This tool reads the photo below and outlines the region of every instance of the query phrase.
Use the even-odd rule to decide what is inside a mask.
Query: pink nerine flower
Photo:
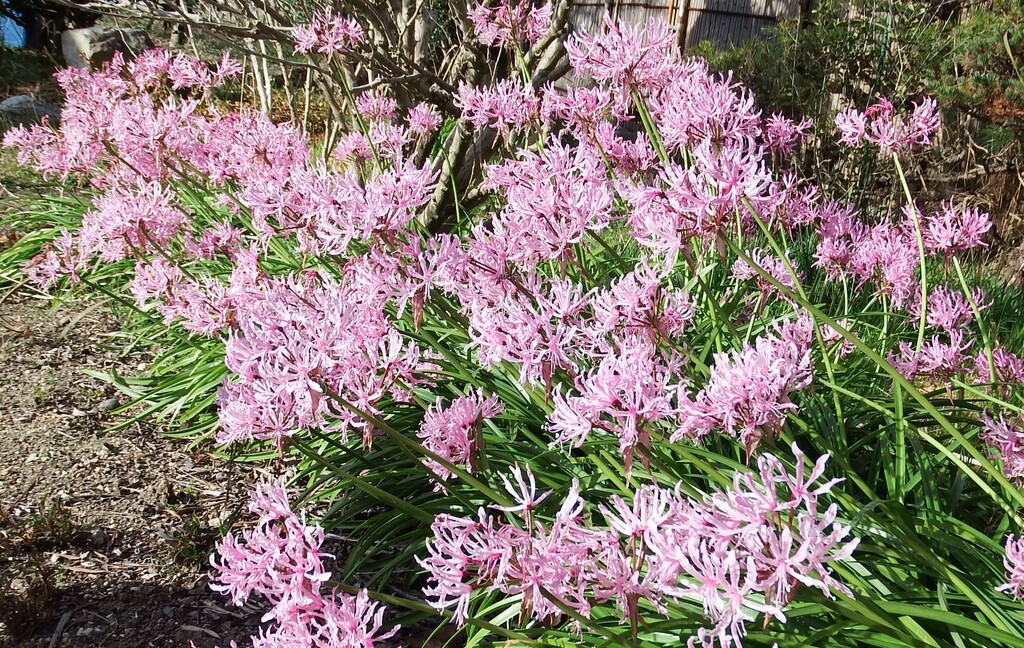
[[[498,81],[491,87],[475,87],[462,82],[460,86],[456,104],[461,110],[464,117],[478,129],[489,127],[494,129],[504,141],[509,142],[512,132],[526,126],[539,117],[540,100],[532,87],[528,87],[520,81],[503,79]]]
[[[907,341],[898,342],[899,354],[889,353],[888,361],[908,380],[924,377],[939,383],[945,383],[953,376],[965,371],[971,358],[965,353],[973,342],[973,338],[965,338],[963,330],[956,330],[948,334],[948,341],[939,336],[935,336],[924,342],[919,350]]]
[[[1024,485],[1024,433],[1020,416],[1008,423],[1001,413],[998,420],[992,419],[986,411],[983,416],[984,428],[980,435],[981,439],[995,451],[994,458],[1002,461],[1003,471],[1007,478],[1020,485]]]
[[[497,47],[514,47],[525,41],[530,44],[537,42],[546,33],[552,14],[552,2],[546,2],[539,7],[535,6],[534,0],[500,0],[491,7],[485,2],[476,3],[468,12],[476,37],[482,44]]]
[[[297,26],[294,30],[293,35],[296,52],[307,52],[315,50],[323,54],[343,53],[350,50],[361,42],[364,37],[364,31],[361,25],[353,18],[346,18],[329,10],[325,10],[317,13],[309,24]]]
[[[924,219],[922,226],[922,234],[926,250],[929,254],[942,257],[948,262],[953,256],[974,248],[987,246],[982,237],[992,228],[992,223],[988,214],[974,208],[959,210],[954,207],[954,200],[951,196],[948,201],[944,201],[940,211]]]
[[[1000,392],[1007,398],[1012,387],[1024,384],[1024,359],[1002,347],[996,347],[991,350],[991,367],[988,355],[985,350],[979,351],[974,360],[974,364],[971,370],[971,376],[978,383],[983,384],[996,383]]]
[[[790,399],[791,394],[808,386],[812,381],[813,373],[809,346],[783,329],[778,337],[771,335],[759,337],[752,346],[748,345],[737,351],[716,354],[710,377],[705,387],[692,398],[682,389],[679,397],[680,427],[672,436],[673,441],[684,438],[699,439],[715,428],[740,439],[749,454],[753,454],[765,436],[771,438],[781,426],[787,413],[798,409]]]
[[[935,100],[931,98],[925,98],[919,103],[915,103],[912,111],[905,115],[898,115],[892,103],[886,98],[880,97],[876,103],[870,106],[862,113],[851,107],[845,109],[836,116],[835,121],[842,143],[852,147],[860,147],[866,141],[877,145],[885,152],[897,152],[931,145],[933,136],[940,124],[940,118]]]
[[[1008,582],[996,588],[999,591],[1008,591],[1016,600],[1024,599],[1024,536],[1016,537],[1012,535],[1007,536],[1005,548],[1004,564],[1008,577]]]
[[[593,605],[614,601],[623,621],[637,630],[640,601],[667,614],[666,603],[684,600],[699,603],[711,624],[691,639],[691,646],[737,646],[746,632],[745,624],[761,614],[785,621],[783,610],[801,588],[817,588],[830,599],[837,592],[853,595],[835,576],[830,565],[851,555],[859,542],[837,518],[837,505],[819,506],[819,500],[841,480],[822,481],[828,456],[824,455],[812,465],[794,444],[795,468],[792,475],[778,457],[766,454],[758,459],[756,473],[736,474],[731,487],[714,492],[700,500],[688,499],[680,490],[649,485],[638,488],[630,503],[614,495],[608,504],[589,508],[574,480],[556,513],[543,517],[539,507],[553,492],[537,493],[536,482],[529,470],[512,469],[515,484],[503,479],[516,504],[492,509],[505,512],[509,521],[480,509],[475,519],[443,515],[436,516],[421,564],[429,573],[425,592],[435,609],[455,608],[456,622],[464,623],[474,589],[522,595],[522,614],[557,623],[565,606],[588,618]],[[594,507],[605,524],[595,523]]]
[[[425,448],[452,464],[467,466],[470,472],[476,472],[479,449],[479,429],[485,419],[493,418],[503,411],[504,407],[495,396],[484,398],[482,390],[469,395],[457,398],[446,408],[442,408],[440,398],[430,409],[425,416],[417,434],[422,441]],[[439,462],[428,458],[423,462],[441,482],[448,480],[453,474]],[[437,489],[443,488],[439,482]]]
[[[291,510],[283,478],[272,483],[258,485],[251,497],[249,510],[259,515],[257,526],[243,531],[240,537],[230,533],[218,544],[215,557],[210,557],[215,573],[211,587],[215,591],[228,595],[236,605],[242,605],[254,592],[263,595],[272,606],[262,620],[274,622],[273,626],[252,637],[254,648],[371,648],[378,642],[389,638],[397,632],[398,627],[381,633],[384,609],[370,601],[364,589],[355,596],[323,589],[331,574],[324,569],[323,559],[334,557],[321,551],[324,535],[323,529],[316,525],[309,526]]]
[[[425,138],[433,134],[442,123],[442,118],[432,106],[424,103],[419,103],[412,107],[407,114],[407,122],[409,131],[418,137]]]
[[[814,122],[808,118],[804,118],[798,123],[793,121],[777,113],[772,115],[766,120],[762,130],[762,135],[765,145],[770,149],[784,156],[792,152],[798,144],[809,136],[809,132]]]
[[[377,413],[378,402],[387,397],[405,400],[408,389],[422,381],[416,376],[421,364],[419,348],[404,338],[389,322],[378,304],[370,303],[372,292],[308,277],[269,280],[241,303],[235,318],[237,323],[225,344],[225,365],[234,375],[225,380],[218,394],[220,430],[217,441],[224,444],[253,439],[270,439],[282,445],[284,438],[302,429],[314,426],[340,434],[343,440],[352,429],[362,432],[364,445],[370,445],[372,430],[363,419],[333,400],[338,398],[364,412]]]
[[[671,80],[679,58],[674,45],[674,34],[665,23],[652,20],[646,27],[618,24],[606,13],[603,33],[594,35],[583,33],[574,34],[564,43],[570,62],[577,71],[589,75],[598,82],[611,82],[619,92],[627,95],[634,90],[651,90],[665,86]]]

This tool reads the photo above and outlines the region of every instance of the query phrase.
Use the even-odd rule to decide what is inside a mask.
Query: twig
[[[69,610],[62,615],[48,643],[48,648],[55,648],[59,645],[61,638],[74,610]]]

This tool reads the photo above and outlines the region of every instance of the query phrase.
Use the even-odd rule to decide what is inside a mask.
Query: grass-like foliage
[[[1022,511],[1024,464],[1020,387],[1024,376],[1015,294],[979,288],[971,251],[985,245],[987,215],[952,200],[929,209],[916,205],[903,170],[941,125],[935,103],[875,100],[863,111],[847,108],[836,117],[835,141],[877,157],[905,196],[903,209],[857,212],[829,198],[845,191],[795,174],[788,159],[811,125],[761,116],[750,93],[677,53],[666,27],[635,28],[608,23],[602,33],[568,37],[568,61],[590,87],[535,88],[517,71],[487,87],[463,86],[454,98],[466,121],[453,129],[429,105],[402,107],[381,88],[347,93],[353,127],[326,153],[296,129],[254,113],[226,114],[207,101],[211,89],[238,70],[227,58],[215,67],[157,50],[96,72],[61,71],[68,98],[60,127],[16,130],[5,141],[48,176],[90,181],[80,204],[63,198],[26,217],[35,229],[4,255],[6,279],[19,256],[35,286],[100,292],[130,308],[125,344],[155,347],[159,356],[145,377],[111,377],[148,412],[177,422],[182,433],[291,466],[290,474],[252,494],[255,525],[224,537],[214,559],[215,587],[239,603],[259,594],[270,608],[257,646],[369,646],[426,619],[453,626],[464,645],[1021,646],[1024,640]],[[419,218],[438,191],[428,152],[467,123],[501,142],[483,177],[431,233]],[[510,4],[474,15],[478,36],[515,59],[545,34],[543,20]],[[365,36],[356,22],[325,13],[295,35],[300,48],[337,61]]]

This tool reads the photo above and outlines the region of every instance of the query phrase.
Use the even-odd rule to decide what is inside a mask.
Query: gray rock
[[[67,65],[72,67],[97,69],[111,60],[116,52],[121,52],[127,57],[132,57],[151,47],[152,43],[146,31],[135,29],[121,29],[110,26],[97,26],[88,28],[68,30],[62,33],[61,40],[63,54]]]
[[[48,117],[51,125],[58,126],[60,118],[60,108],[55,105],[38,101],[27,95],[15,95],[0,102],[0,121],[22,124],[31,123],[40,123],[44,116]]]

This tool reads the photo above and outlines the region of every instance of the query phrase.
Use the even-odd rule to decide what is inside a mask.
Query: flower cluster
[[[311,427],[334,431],[344,440],[352,429],[360,432],[365,446],[371,444],[373,428],[365,422],[365,414],[379,414],[378,404],[384,397],[406,401],[412,388],[419,383],[418,373],[424,363],[419,348],[404,339],[388,321],[379,307],[358,300],[344,287],[325,280],[284,279],[267,282],[261,295],[253,295],[237,317],[236,328],[226,341],[225,365],[237,378],[226,380],[219,393],[221,430],[217,440],[222,443],[268,438],[280,445],[287,436]],[[339,400],[353,407],[345,408]]]
[[[795,149],[798,144],[809,136],[813,123],[810,119],[804,118],[797,122],[778,114],[773,114],[765,122],[762,135],[766,146],[773,151],[783,156],[788,155]]]
[[[995,451],[994,458],[1001,461],[1005,475],[1018,484],[1024,484],[1024,434],[1021,430],[1021,422],[1019,418],[1008,423],[1002,414],[996,421],[986,412],[983,417],[984,428],[981,434],[981,439]]]
[[[843,143],[852,147],[861,147],[865,141],[874,144],[885,152],[898,152],[931,145],[933,136],[940,126],[940,117],[935,99],[925,98],[919,103],[915,103],[912,110],[906,115],[899,115],[890,100],[880,96],[877,101],[862,112],[850,107],[843,110],[837,116],[835,122]]]
[[[215,574],[211,588],[228,596],[237,605],[243,605],[254,593],[263,596],[272,606],[262,619],[274,625],[252,638],[254,648],[369,648],[393,636],[399,627],[382,632],[384,609],[370,600],[365,589],[354,596],[325,588],[331,573],[325,569],[324,559],[333,557],[321,551],[325,532],[317,525],[308,525],[291,510],[283,478],[273,483],[259,485],[252,494],[249,510],[260,517],[257,524],[236,536],[230,533],[221,540],[211,561]]]
[[[61,128],[16,129],[4,140],[48,175],[87,175],[96,195],[77,230],[62,232],[31,264],[31,277],[43,286],[78,278],[98,263],[135,262],[129,288],[138,306],[224,350],[227,373],[218,393],[220,444],[271,441],[284,454],[289,437],[313,428],[339,443],[370,445],[380,424],[423,420],[418,430],[394,431],[420,441],[423,495],[440,490],[436,502],[468,502],[461,491],[491,478],[488,466],[513,464],[504,447],[490,457],[486,444],[498,431],[511,448],[575,459],[609,443],[618,451],[612,470],[626,473],[620,495],[582,492],[578,482],[541,493],[529,466],[501,477],[511,498],[466,518],[450,509],[435,516],[422,565],[429,573],[427,596],[465,622],[476,589],[521,596],[523,617],[559,624],[567,607],[588,618],[596,605],[609,605],[638,632],[641,609],[665,611],[672,602],[698,604],[708,619],[691,644],[737,646],[755,617],[781,621],[802,588],[851,595],[832,570],[858,546],[835,506],[818,502],[837,482],[823,480],[827,455],[811,465],[795,443],[791,465],[773,447],[805,405],[818,360],[852,354],[856,345],[800,308],[803,274],[795,269],[800,237],[817,235],[813,264],[830,287],[880,302],[886,319],[881,333],[849,312],[841,319],[907,378],[931,386],[966,379],[1006,394],[1024,381],[1024,360],[999,345],[975,343],[987,299],[983,292],[922,281],[921,250],[939,266],[985,243],[988,215],[947,202],[930,215],[909,204],[896,218],[854,213],[794,171],[774,168],[808,136],[812,123],[758,112],[752,94],[699,59],[683,59],[667,26],[623,27],[608,19],[601,34],[574,34],[565,45],[574,72],[594,83],[570,88],[499,78],[478,87],[463,82],[451,102],[495,154],[473,169],[484,177],[459,200],[470,212],[449,234],[426,234],[416,221],[447,187],[437,187],[440,161],[425,159],[443,116],[428,105],[405,106],[381,87],[354,94],[361,129],[341,135],[324,156],[300,130],[252,112],[223,114],[207,95],[239,67],[226,58],[215,66],[154,50],[100,71],[62,71],[68,102]],[[383,639],[381,610],[366,597],[326,592],[322,530],[297,518],[280,483],[261,487],[252,499],[257,526],[220,543],[216,588],[240,603],[256,592],[270,600],[275,628],[254,639],[257,646],[371,645]],[[884,98],[861,113],[849,108],[836,119],[844,143],[900,153],[929,144],[939,124],[935,103],[926,99],[905,116]],[[552,7],[526,0],[477,3],[469,14],[480,42],[512,50],[542,39]],[[659,467],[677,443],[743,453],[755,470],[702,497],[709,486]],[[296,50],[330,55],[352,51],[365,36],[355,20],[324,12],[294,31]],[[1024,479],[1017,420],[985,416],[982,436],[1015,482]],[[1008,591],[1021,596],[1023,540],[1007,544]],[[763,232],[783,234],[790,249],[763,247]],[[553,516],[541,515],[556,490],[563,499]],[[917,323],[922,334],[915,345],[900,327]]]
[[[353,18],[347,18],[328,10],[324,10],[317,13],[311,22],[307,24],[296,26],[293,32],[293,36],[296,52],[310,52],[315,51],[325,54],[339,54],[349,51],[361,43],[364,38],[364,30],[360,23]]]
[[[435,519],[423,566],[429,571],[429,586],[424,590],[438,609],[454,608],[456,620],[465,621],[473,591],[479,589],[522,595],[522,611],[538,620],[557,621],[565,605],[587,618],[593,605],[612,601],[636,633],[639,600],[644,599],[662,611],[667,600],[699,600],[712,626],[699,629],[694,641],[701,646],[728,646],[740,643],[746,624],[760,612],[785,622],[784,608],[800,587],[814,587],[830,598],[836,592],[852,595],[834,576],[829,564],[850,556],[859,542],[848,538],[851,528],[838,523],[836,504],[819,511],[819,498],[830,491],[837,479],[814,486],[823,476],[828,455],[821,457],[808,472],[804,454],[794,445],[795,471],[792,475],[778,458],[766,453],[758,459],[757,474],[736,475],[731,488],[717,491],[700,501],[687,498],[678,491],[645,485],[636,491],[631,505],[616,495],[609,506],[597,507],[607,526],[599,527],[586,521],[592,514],[575,481],[549,524],[539,519],[537,507],[553,493],[538,494],[534,474],[515,465],[504,484],[515,503],[499,507],[510,521],[481,509],[475,519],[442,514]]]
[[[913,109],[909,114],[901,116],[896,113],[896,108],[887,97],[879,97],[878,102],[870,104],[862,114],[851,106],[836,116],[836,127],[840,133],[840,141],[850,146],[861,146],[865,141],[879,146],[884,152],[891,153],[932,144],[932,137],[939,128],[940,119],[937,104],[933,98],[927,97],[919,103],[913,103]]]
[[[998,587],[997,591],[1008,591],[1015,599],[1020,600],[1024,599],[1024,536],[1016,537],[1011,535],[1007,537],[1005,547],[1004,566],[1008,574],[1008,582]]]
[[[739,351],[717,354],[706,386],[692,398],[684,392],[680,397],[680,425],[672,440],[687,438],[698,440],[715,428],[739,439],[750,456],[766,438],[770,439],[781,426],[787,413],[797,409],[790,399],[792,393],[808,386],[813,378],[810,351],[811,332],[806,320],[783,324],[777,335],[768,335],[758,338],[753,346],[747,345]]]
[[[457,398],[447,407],[441,408],[440,399],[425,415],[419,430],[418,435],[426,449],[445,461],[457,465],[465,465],[470,472],[476,472],[480,450],[480,426],[484,420],[493,418],[503,411],[503,407],[495,396],[484,398],[480,391],[474,394]],[[452,472],[435,459],[427,458],[423,462],[433,473],[439,481],[438,486],[452,476]]]
[[[502,79],[490,87],[475,87],[465,83],[460,85],[456,103],[462,111],[464,117],[478,129],[486,127],[494,129],[507,143],[513,134],[532,123],[538,116],[540,101],[532,87],[528,87],[520,81]]]
[[[477,2],[467,14],[473,25],[474,33],[481,43],[488,46],[513,48],[524,42],[532,45],[542,38],[548,28],[552,13],[552,4],[548,1],[537,7],[533,0],[499,0],[495,3]]]

